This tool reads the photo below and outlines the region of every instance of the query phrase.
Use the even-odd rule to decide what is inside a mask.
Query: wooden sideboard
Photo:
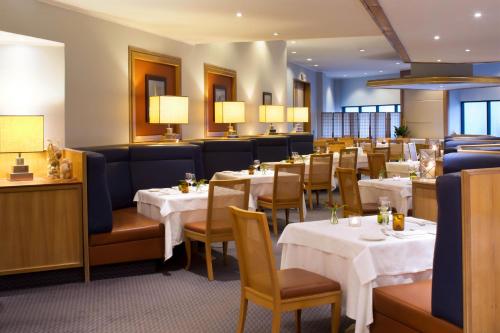
[[[84,268],[85,281],[89,280],[87,240],[88,231],[87,227],[86,186],[84,177],[85,163],[85,155],[81,152],[65,149],[64,156],[73,162],[73,172],[74,178],[70,180],[54,180],[43,177],[46,169],[46,159],[40,160],[33,158],[35,179],[31,181],[11,181],[4,179],[0,179],[0,275],[6,275],[78,267]],[[35,164],[40,163],[40,168]]]
[[[438,209],[437,202],[436,183],[436,179],[416,179],[412,181],[412,202],[413,216],[419,218],[437,222]]]

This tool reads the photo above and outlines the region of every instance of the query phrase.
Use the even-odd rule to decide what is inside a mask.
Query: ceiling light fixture
[[[347,77],[347,74],[344,74],[343,77]]]
[[[396,62],[396,65],[400,65],[401,63],[400,62]]]
[[[379,70],[379,73],[383,73],[383,70]]]
[[[365,75],[369,74],[365,72],[364,75]]]
[[[296,42],[297,41],[293,40],[292,39],[291,44],[296,44]]]
[[[244,15],[240,12],[237,12],[236,15],[236,17],[240,18]]]
[[[441,59],[437,59],[437,62],[441,62]]]
[[[475,18],[481,18],[482,17],[482,13],[480,12],[475,12],[474,15]]]
[[[312,61],[312,59],[310,58],[305,59],[308,61]]]
[[[360,49],[359,52],[365,52],[367,50],[363,49]]]
[[[433,38],[435,39],[433,40],[439,40],[440,38],[440,36],[439,35],[435,35]]]
[[[298,53],[295,51],[290,52],[293,54],[294,54]]]
[[[315,67],[316,67],[320,66],[317,64],[312,65]]]
[[[277,36],[280,34],[277,32],[275,32],[274,31],[273,36]]]
[[[468,49],[465,49],[465,52],[470,52],[472,50]]]

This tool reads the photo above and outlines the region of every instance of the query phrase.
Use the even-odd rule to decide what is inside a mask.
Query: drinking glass
[[[192,173],[188,173],[190,172],[186,173],[185,174],[185,179],[187,183],[191,186],[192,186],[192,185],[195,181],[195,175]]]
[[[253,161],[253,164],[256,170],[260,170],[260,164],[261,164],[260,160],[257,159]]]
[[[292,159],[297,162],[299,160],[299,156],[298,152],[292,152]]]

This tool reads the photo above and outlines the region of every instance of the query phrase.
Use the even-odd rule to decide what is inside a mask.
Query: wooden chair
[[[259,196],[257,202],[258,207],[270,209],[272,210],[272,216],[273,230],[275,235],[278,236],[278,228],[276,215],[278,209],[285,209],[286,223],[288,223],[290,208],[298,208],[299,210],[300,221],[303,222],[304,218],[303,204],[304,174],[305,165],[302,163],[298,164],[279,164],[275,165],[274,172],[273,191],[272,196]]]
[[[369,175],[371,179],[377,179],[382,171],[383,173],[383,177],[386,178],[387,176],[385,155],[381,153],[371,153],[367,154],[369,169]]]
[[[332,178],[333,158],[333,154],[322,154],[320,155],[311,155],[310,160],[309,169],[309,173],[307,178],[304,182],[304,189],[307,191],[309,204],[310,209],[313,209],[312,198],[312,191],[316,191],[316,201],[319,206],[319,190],[327,190],[329,203],[332,204]]]
[[[341,149],[340,153],[339,162],[339,167],[346,168],[351,168],[355,170],[357,169],[357,159],[358,149],[356,148],[343,148],[345,149]]]
[[[347,168],[337,168],[336,170],[339,183],[340,191],[342,200],[344,205],[346,205],[343,210],[345,218],[352,215],[370,215],[378,213],[378,203],[369,203],[363,204],[361,201],[358,184],[358,182],[355,170]]]
[[[364,153],[371,153],[373,150],[373,144],[370,142],[362,142],[359,144],[362,149]]]
[[[354,145],[354,138],[352,137],[341,137],[343,138],[338,138],[337,141],[340,142],[345,143],[345,146],[348,147],[353,147]]]
[[[389,160],[393,160],[398,161],[401,159],[404,159],[404,143],[402,142],[392,142],[390,143],[389,144],[389,151],[390,153]]]
[[[331,333],[339,332],[342,296],[339,283],[312,272],[297,268],[277,270],[266,217],[264,213],[244,211],[230,206],[233,216],[233,228],[235,236],[240,274],[241,288],[241,296],[239,320],[237,329],[237,333],[243,333],[249,300],[272,311],[272,333],[280,332],[281,312],[295,311],[296,325],[296,331],[300,333],[301,319],[301,310],[305,308],[331,304]]]
[[[344,142],[330,142],[332,143],[328,143],[328,151],[326,152],[331,153],[337,152],[339,153],[341,149],[344,149],[346,145],[345,144]]]
[[[327,146],[327,140],[325,139],[316,139],[318,140],[314,140],[313,144],[314,150],[315,152],[319,147],[320,152],[326,152]]]
[[[390,155],[390,147],[377,147],[373,149],[373,153],[380,153],[384,154],[385,157],[387,162],[389,161]]]
[[[250,186],[250,179],[239,179],[237,180],[214,180],[210,181],[209,186],[207,214],[206,221],[192,222],[184,225],[184,235],[187,259],[186,270],[189,270],[191,263],[191,241],[197,241],[205,243],[205,251],[208,279],[213,280],[213,274],[211,248],[212,243],[223,242],[223,248],[224,264],[227,260],[227,242],[234,240],[231,213],[227,206],[231,205],[236,206],[241,208],[248,209]]]

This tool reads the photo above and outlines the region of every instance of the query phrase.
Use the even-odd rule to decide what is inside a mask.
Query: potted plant
[[[409,136],[410,132],[408,126],[404,125],[400,125],[402,126],[394,126],[394,132],[395,136],[401,138],[405,138]]]

